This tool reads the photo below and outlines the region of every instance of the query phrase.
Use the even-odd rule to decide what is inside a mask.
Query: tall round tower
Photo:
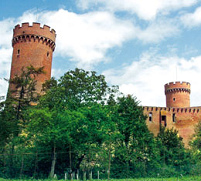
[[[51,31],[49,26],[45,25],[41,28],[39,23],[33,23],[33,25],[32,26],[27,23],[22,23],[22,26],[18,25],[16,25],[13,31],[13,37],[12,41],[13,51],[11,68],[10,79],[14,78],[16,74],[20,76],[22,67],[26,68],[27,67],[31,65],[36,68],[43,67],[44,67],[45,74],[40,74],[42,75],[37,76],[36,80],[37,80],[36,90],[39,94],[41,91],[42,85],[45,81],[50,79],[51,77],[52,55],[55,48],[55,39],[56,35],[55,30],[51,29]]]
[[[171,82],[167,84],[165,84],[166,106],[167,107],[190,107],[190,83],[186,82],[174,82],[176,83]]]

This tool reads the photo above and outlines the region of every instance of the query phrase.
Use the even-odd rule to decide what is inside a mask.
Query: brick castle
[[[191,140],[194,133],[195,127],[201,119],[201,107],[190,107],[190,83],[186,82],[170,82],[169,84],[165,84],[166,106],[167,107],[148,107],[144,106],[143,108],[144,112],[147,116],[147,118],[146,122],[150,131],[154,133],[154,135],[158,135],[160,128],[160,126],[164,126],[167,128],[173,128],[179,131],[178,132],[178,133],[183,139],[185,146],[188,146],[189,141]]]
[[[14,27],[13,33],[13,37],[12,42],[13,50],[11,70],[10,77],[11,79],[16,75],[20,74],[22,67],[27,67],[31,65],[37,68],[44,66],[44,71],[47,73],[42,74],[37,77],[37,81],[36,90],[40,94],[42,85],[45,81],[50,79],[51,77],[52,55],[55,48],[55,40],[56,34],[54,30],[50,30],[49,26],[45,25],[41,28],[39,23],[35,23],[31,26],[27,23],[23,23],[22,26],[18,25]],[[167,128],[175,128],[183,139],[186,146],[191,139],[192,135],[193,135],[195,126],[201,118],[201,107],[190,107],[190,83],[184,82],[172,82],[165,85],[166,107],[143,107],[144,112],[147,116],[146,122],[150,131],[157,135],[159,132],[161,124]]]

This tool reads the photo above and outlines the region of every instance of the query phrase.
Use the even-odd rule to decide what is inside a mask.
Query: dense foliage
[[[12,91],[5,102],[1,103],[0,114],[0,177],[9,178],[20,178],[24,177],[41,178],[54,177],[56,173],[58,177],[63,177],[65,173],[68,178],[73,177],[78,177],[82,179],[95,177],[98,178],[115,178],[154,177],[191,174],[195,173],[193,169],[193,165],[199,165],[199,160],[195,156],[196,150],[200,150],[200,129],[197,130],[197,135],[193,143],[193,150],[191,154],[189,150],[185,149],[181,139],[175,130],[162,128],[157,137],[153,136],[148,129],[146,123],[146,117],[143,112],[136,97],[130,95],[126,96],[121,94],[118,90],[118,87],[108,87],[104,75],[97,75],[96,72],[89,72],[81,69],[77,69],[67,72],[58,80],[52,79],[46,82],[43,86],[44,96],[38,96],[35,91],[34,87],[36,84],[34,77],[42,73],[42,69],[36,69],[31,67],[26,70],[23,69],[21,75],[10,81],[18,93],[19,97],[15,97]]]

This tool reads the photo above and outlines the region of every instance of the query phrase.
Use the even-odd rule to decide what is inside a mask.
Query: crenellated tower
[[[190,107],[190,83],[186,82],[174,82],[176,83],[171,82],[167,84],[165,84],[166,106],[167,107],[173,107],[177,108],[178,107],[182,108],[186,107]]]
[[[45,74],[41,74],[36,78],[37,82],[36,89],[39,94],[41,91],[42,85],[45,81],[50,79],[51,77],[52,58],[54,49],[55,49],[55,42],[56,34],[55,30],[51,29],[51,31],[49,26],[45,25],[42,27],[40,27],[40,23],[33,23],[33,25],[29,25],[29,23],[22,23],[22,26],[18,25],[16,25],[13,31],[12,47],[13,47],[12,61],[11,68],[10,79],[14,78],[15,75],[19,75],[23,66],[25,68],[31,65],[36,68],[43,67],[44,67]]]

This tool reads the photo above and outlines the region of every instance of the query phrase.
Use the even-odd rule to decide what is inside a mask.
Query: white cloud
[[[140,100],[142,105],[147,106],[165,106],[164,85],[169,82],[178,81],[186,81],[191,83],[191,91],[192,89],[191,98],[191,106],[201,106],[201,100],[197,99],[201,96],[201,82],[196,78],[201,76],[201,56],[195,57],[188,60],[182,58],[174,57],[163,57],[158,55],[149,53],[144,53],[139,61],[134,61],[131,65],[125,66],[121,69],[117,70],[108,70],[103,73],[111,84],[120,86],[120,91],[126,94],[132,94]]]
[[[102,7],[112,11],[126,11],[128,12],[137,14],[137,16],[145,20],[151,20],[155,18],[159,13],[162,14],[167,14],[168,12],[180,9],[184,7],[189,7],[197,3],[198,1],[199,0],[194,0],[188,1],[190,0],[127,0],[121,1],[123,0],[99,0],[93,1],[95,0],[77,0],[78,2],[78,6],[83,8],[84,9],[88,9],[95,6],[100,7]]]
[[[0,21],[0,36],[1,34],[0,39],[0,48],[3,47],[7,48],[10,47],[11,47],[12,32],[13,34],[12,30],[15,24],[14,21],[14,19],[6,19],[2,21]]]
[[[53,12],[44,13],[40,18],[41,21],[46,23],[55,29],[57,33],[57,37],[56,42],[57,45],[56,50],[56,54],[61,55],[65,57],[71,57],[71,60],[79,62],[79,65],[86,67],[96,64],[104,60],[107,50],[116,46],[121,46],[123,42],[130,39],[133,35],[135,31],[133,25],[129,21],[125,21],[115,18],[112,14],[105,12],[95,12],[84,14],[77,14],[61,9],[61,10]]]
[[[166,38],[171,37],[178,34],[180,31],[180,30],[176,22],[172,20],[166,19],[162,19],[151,22],[146,29],[140,30],[138,34],[137,35],[138,39],[146,43],[155,43],[164,40]]]
[[[196,11],[192,13],[188,13],[182,16],[181,19],[181,20],[185,26],[190,27],[198,26],[201,25],[201,17],[200,19],[201,15],[201,7],[199,7],[195,10]]]
[[[0,79],[0,98],[2,96],[6,96],[7,95],[8,83],[8,82],[3,79]],[[0,99],[0,101],[1,101],[1,100]]]
[[[1,66],[0,73],[0,78],[4,77],[5,78],[9,78],[10,71],[11,61],[12,49],[10,48],[0,48],[0,68]]]
[[[149,22],[147,26],[144,28],[134,24],[132,20],[128,20],[118,19],[115,15],[110,12],[103,12],[99,11],[82,14],[78,14],[61,9],[57,11],[48,11],[36,13],[34,9],[26,12],[20,17],[13,19],[6,19],[0,22],[1,27],[0,32],[3,36],[0,36],[0,67],[4,67],[0,69],[0,76],[3,77],[9,78],[12,49],[11,44],[12,34],[12,30],[17,23],[26,22],[30,22],[37,21],[50,26],[55,29],[57,34],[56,43],[56,49],[55,54],[57,57],[62,56],[76,62],[78,66],[85,69],[93,66],[110,58],[106,56],[108,50],[117,46],[122,46],[124,42],[131,40],[138,39],[145,43],[156,43],[163,40],[168,37],[173,36],[179,32],[179,28],[173,20],[169,20],[164,18]],[[156,72],[163,67],[152,63],[153,57],[146,59],[145,54],[139,62],[134,62],[130,67],[126,67],[121,71],[127,72],[122,76],[125,77],[125,81],[121,84],[123,88],[129,85],[133,88],[133,82],[126,82],[130,80],[130,76],[133,71],[137,72],[145,67],[141,72],[148,77],[151,77],[149,72],[154,71]],[[144,81],[140,75],[140,73],[137,73],[138,77],[136,80],[141,87],[143,87],[143,83],[140,84],[141,78]],[[53,70],[53,75],[61,74],[60,70],[58,71]],[[161,59],[154,58],[155,63]],[[133,68],[137,66],[137,70]],[[182,1],[184,6],[185,1]],[[186,3],[186,6],[190,4]],[[168,70],[164,69],[168,73]],[[121,80],[121,77],[118,82]],[[116,4],[120,3],[120,1]],[[169,64],[167,64],[168,68]],[[140,92],[139,88],[138,92]],[[164,1],[167,2],[171,1]]]

